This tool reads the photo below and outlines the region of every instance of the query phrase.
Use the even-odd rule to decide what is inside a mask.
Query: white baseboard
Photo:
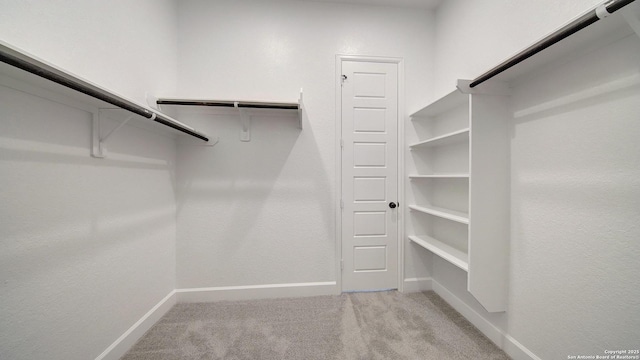
[[[505,335],[505,341],[503,349],[505,352],[515,360],[542,360],[528,349],[509,335]]]
[[[405,293],[419,292],[432,290],[432,278],[428,277],[429,278],[410,278],[404,279],[403,290],[404,294]]]
[[[329,295],[335,295],[340,293],[337,287],[337,282],[327,282],[293,283],[260,285],[196,288],[176,289],[177,302],[181,303],[206,302],[211,302],[227,300],[247,300],[273,298],[298,297]]]
[[[488,338],[515,360],[541,360],[537,356],[512,337],[496,327],[462,300],[439,283],[432,279],[431,281],[433,290],[450,305],[470,322]]]
[[[151,309],[139,320],[133,325],[122,335],[96,358],[96,360],[118,360],[163,316],[176,304],[176,290],[172,291],[163,299]]]
[[[499,347],[503,348],[504,333],[483,317],[459,298],[435,280],[432,280],[432,286],[434,291],[470,322]]]

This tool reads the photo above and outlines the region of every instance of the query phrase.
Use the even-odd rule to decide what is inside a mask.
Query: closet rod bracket
[[[107,134],[103,136],[102,133],[102,118],[106,116],[101,109],[96,112],[92,112],[92,149],[91,156],[98,158],[104,158],[107,152],[106,143],[113,134],[115,133],[130,121],[135,115],[131,114]],[[156,115],[154,112],[151,120],[154,120]]]
[[[238,102],[234,102],[234,107],[238,108],[239,110],[240,119],[242,128],[240,134],[240,141],[245,142],[249,142],[251,139],[251,117],[246,110],[238,107]]]

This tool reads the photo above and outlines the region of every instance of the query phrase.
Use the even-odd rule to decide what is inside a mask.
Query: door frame
[[[404,58],[351,55],[336,54],[335,79],[336,112],[335,121],[336,132],[335,141],[336,175],[335,208],[336,219],[335,248],[336,290],[337,294],[342,293],[342,210],[341,206],[342,194],[342,148],[341,144],[342,136],[342,99],[341,70],[343,61],[352,61],[386,63],[397,63],[398,75],[398,101],[397,128],[398,161],[397,166],[398,182],[398,201],[400,205],[397,212],[398,216],[397,236],[398,262],[398,291],[404,292],[404,225],[405,207],[404,201],[405,195],[404,156],[404,125],[405,121],[404,110]]]

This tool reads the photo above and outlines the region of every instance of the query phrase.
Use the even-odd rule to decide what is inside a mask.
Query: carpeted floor
[[[189,304],[177,304],[120,360],[229,359],[265,360],[272,359],[328,360],[333,359],[408,359],[508,359],[510,358],[433,292],[403,294],[396,291],[367,293],[349,293],[338,296]]]

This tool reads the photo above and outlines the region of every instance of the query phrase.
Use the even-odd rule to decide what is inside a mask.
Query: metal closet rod
[[[551,46],[607,16],[634,2],[636,0],[612,0],[581,16],[565,26],[500,64],[473,80],[469,86],[472,88],[488,80]]]
[[[172,119],[160,113],[152,111],[128,100],[115,95],[62,72],[58,73],[50,70],[40,64],[40,62],[25,55],[21,54],[24,58],[8,53],[2,45],[0,48],[0,61],[59,84],[126,110],[182,132],[205,141],[210,141],[207,137],[189,128],[183,126]]]
[[[228,107],[239,108],[277,109],[290,110],[297,110],[300,106],[295,103],[281,103],[259,102],[236,101],[216,100],[197,100],[175,99],[157,99],[157,105],[171,105],[194,106]]]

